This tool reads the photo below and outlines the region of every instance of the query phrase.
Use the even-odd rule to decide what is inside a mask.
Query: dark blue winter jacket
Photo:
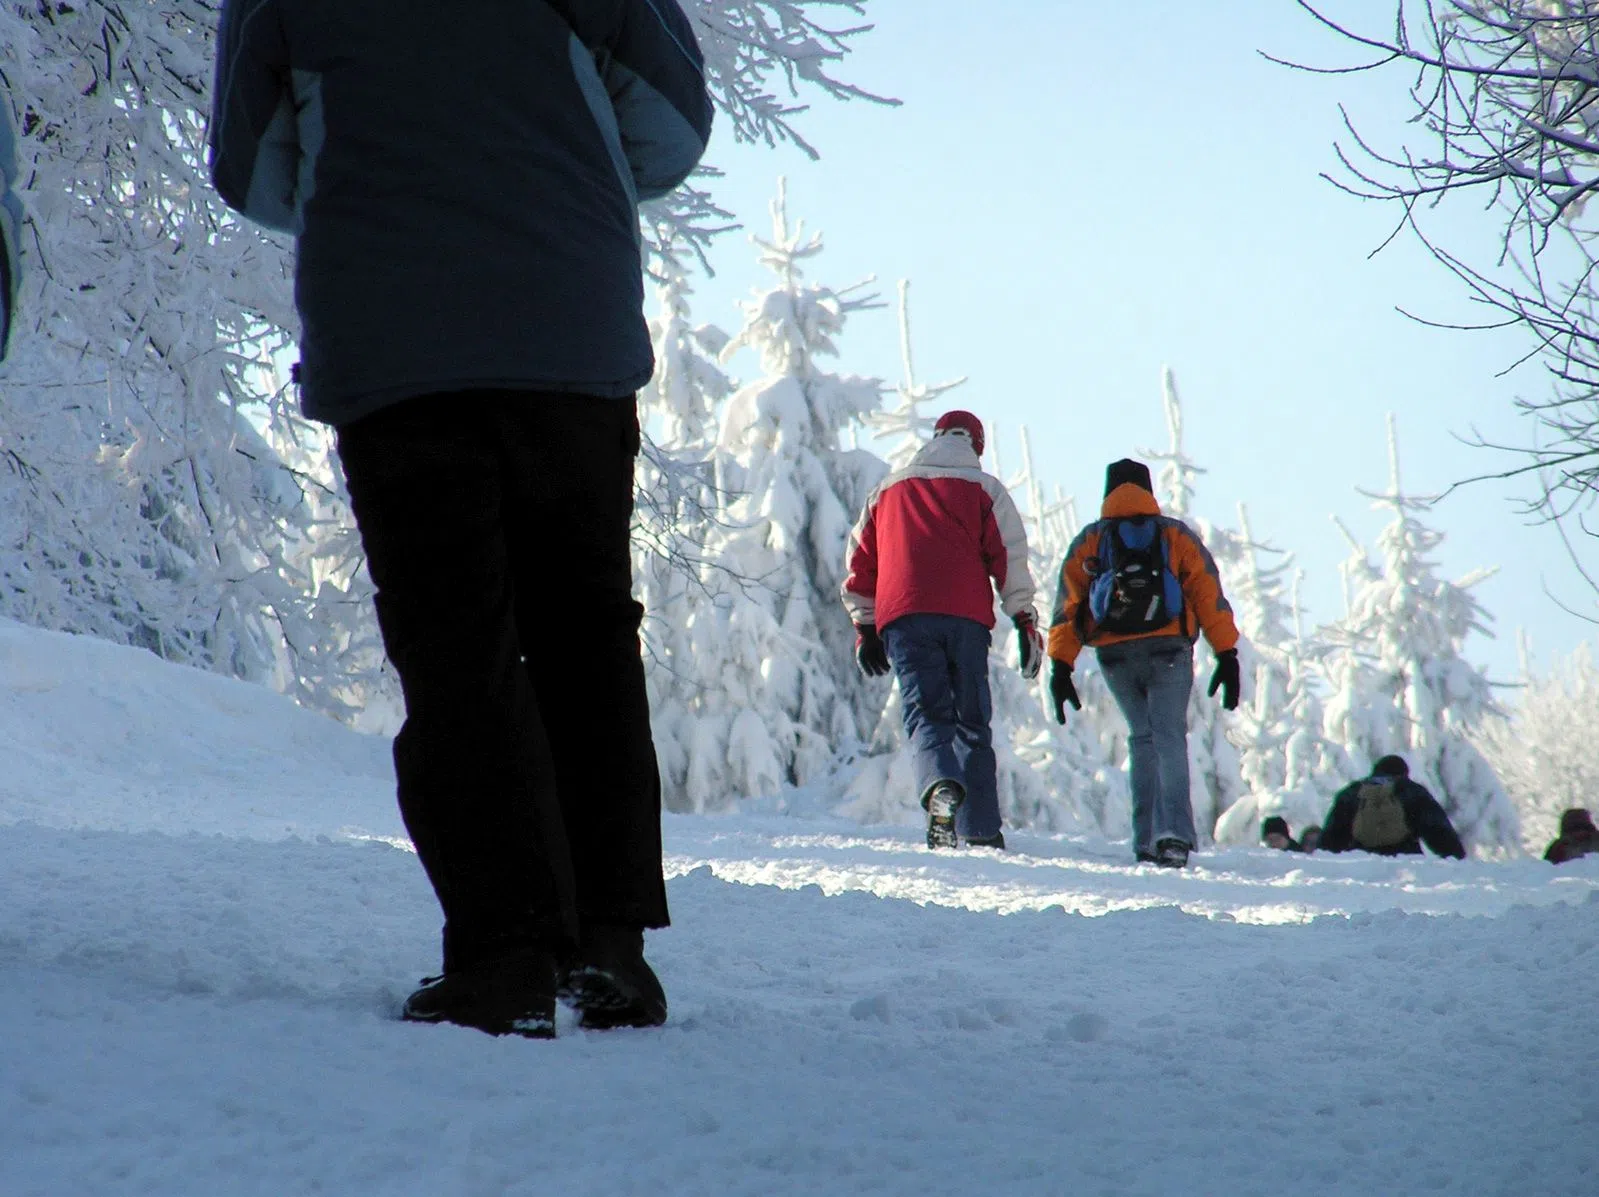
[[[0,360],[4,360],[15,314],[20,277],[20,249],[23,212],[20,200],[14,190],[19,174],[15,133],[4,91],[0,91]]]
[[[690,23],[672,0],[223,0],[211,132],[211,178],[227,204],[268,227],[296,234],[302,404],[308,416],[338,425],[415,394],[493,388],[529,388],[626,397],[647,381],[654,366],[646,327],[636,204],[672,190],[693,169],[705,147],[712,118],[701,57]]]

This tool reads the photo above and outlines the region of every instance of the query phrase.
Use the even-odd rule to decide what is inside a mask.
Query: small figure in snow
[[[604,4],[327,4],[309,0],[223,0],[211,132],[211,178],[225,202],[249,218],[296,237],[295,294],[302,327],[298,378],[304,414],[332,426],[376,596],[378,627],[404,692],[406,720],[393,745],[399,808],[443,911],[443,972],[405,1000],[403,1018],[541,1038],[554,1035],[557,996],[578,1007],[584,1027],[660,1024],[668,1011],[662,986],[643,956],[644,930],[669,923],[661,855],[660,790],[638,634],[643,609],[632,596],[630,529],[639,427],[634,396],[654,369],[643,299],[637,204],[673,190],[697,164],[710,133],[711,107],[694,28],[675,0],[612,0]]]
[[[1300,850],[1307,854],[1314,853],[1320,845],[1322,829],[1319,825],[1309,824],[1302,830],[1300,838]]]
[[[919,800],[926,813],[929,848],[954,848],[961,839],[971,846],[1004,848],[990,725],[991,703],[987,660],[995,618],[993,586],[1017,632],[1023,676],[1036,678],[1043,658],[1024,524],[1004,484],[980,468],[985,430],[975,414],[957,409],[938,418],[934,436],[904,468],[889,475],[871,495],[849,538],[842,598],[857,631],[856,661],[871,678],[894,672],[900,686],[905,731],[915,758]]]
[[[1437,856],[1464,859],[1467,852],[1442,806],[1425,787],[1410,778],[1407,761],[1396,755],[1385,755],[1374,763],[1371,776],[1351,783],[1336,795],[1323,827],[1319,845],[1322,850],[1335,853],[1356,849],[1383,855],[1422,854],[1422,843]]]
[[[1571,808],[1562,813],[1559,826],[1559,836],[1549,844],[1543,859],[1555,865],[1589,854],[1599,854],[1599,829],[1595,825],[1588,810],[1581,808]]]
[[[1128,724],[1133,839],[1137,861],[1184,868],[1197,841],[1191,804],[1186,711],[1193,683],[1193,644],[1202,631],[1217,660],[1207,694],[1222,691],[1224,709],[1235,710],[1240,697],[1239,636],[1214,560],[1197,533],[1181,520],[1161,515],[1146,464],[1124,458],[1108,465],[1101,517],[1078,533],[1062,564],[1048,643],[1051,664],[1050,687],[1058,723],[1065,723],[1065,704],[1082,709],[1071,675],[1082,647],[1093,646],[1107,683]]]
[[[21,202],[14,189],[19,177],[16,136],[4,90],[0,88],[0,361],[5,358],[16,313],[16,307],[21,278],[21,229],[23,214]]]
[[[1271,816],[1264,820],[1261,827],[1261,839],[1266,846],[1278,850],[1294,852],[1305,851],[1301,843],[1292,838],[1287,821],[1281,816]]]

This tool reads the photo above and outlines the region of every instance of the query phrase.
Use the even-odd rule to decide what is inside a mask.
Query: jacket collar
[[[1159,505],[1153,494],[1134,483],[1121,483],[1104,498],[1101,511],[1101,518],[1120,518],[1140,516],[1157,516],[1161,514]]]

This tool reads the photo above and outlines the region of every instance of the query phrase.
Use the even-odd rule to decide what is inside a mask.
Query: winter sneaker
[[[558,983],[559,997],[580,1012],[580,1027],[593,1030],[623,1027],[649,1027],[663,1025],[667,1016],[667,1001],[661,983],[643,955],[643,930],[636,927],[608,924],[596,924],[585,927],[581,949]]]
[[[1006,848],[1002,831],[998,831],[991,836],[967,836],[964,843],[969,847],[989,848],[1002,851]]]
[[[1187,865],[1190,848],[1187,844],[1177,839],[1160,839],[1156,845],[1156,864],[1164,868],[1182,868]]]
[[[554,1038],[555,1030],[556,980],[554,958],[548,951],[536,948],[519,950],[470,967],[425,980],[404,1002],[400,1016],[406,1021],[453,1024],[477,1029],[493,1035],[515,1034],[530,1038]]]
[[[964,792],[958,784],[951,782],[940,782],[934,786],[928,796],[926,807],[928,818],[926,843],[930,849],[952,849],[957,847],[958,841],[955,826],[955,815],[964,798]]]

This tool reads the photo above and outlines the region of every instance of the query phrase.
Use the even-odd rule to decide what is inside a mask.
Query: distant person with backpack
[[[1082,647],[1094,646],[1102,673],[1128,724],[1134,849],[1137,861],[1182,868],[1198,841],[1191,807],[1186,713],[1193,682],[1193,645],[1201,631],[1217,658],[1207,694],[1222,691],[1224,709],[1235,710],[1239,700],[1238,632],[1212,556],[1196,532],[1183,521],[1161,514],[1146,464],[1124,458],[1108,466],[1101,518],[1085,527],[1073,541],[1062,564],[1047,648],[1051,661],[1050,689],[1058,722],[1065,723],[1065,704],[1082,709],[1071,675]]]
[[[1590,854],[1599,854],[1599,833],[1588,810],[1581,808],[1571,808],[1562,813],[1559,826],[1559,836],[1549,844],[1543,859],[1554,864],[1560,864]]]
[[[1464,859],[1467,852],[1442,806],[1425,787],[1411,779],[1407,762],[1398,755],[1387,755],[1374,762],[1371,776],[1348,785],[1335,796],[1322,830],[1319,848],[1334,853],[1357,849],[1381,855],[1422,854],[1422,843],[1437,856]]]
[[[1023,676],[1036,678],[1045,652],[1033,604],[1035,595],[1024,524],[1003,482],[979,468],[985,430],[975,414],[957,409],[938,418],[934,436],[905,467],[892,473],[873,491],[849,537],[842,598],[857,631],[856,662],[868,678],[894,673],[901,689],[903,726],[914,756],[919,803],[926,812],[928,848],[1004,847],[992,737],[988,655],[994,624],[994,590],[1017,631]]]

